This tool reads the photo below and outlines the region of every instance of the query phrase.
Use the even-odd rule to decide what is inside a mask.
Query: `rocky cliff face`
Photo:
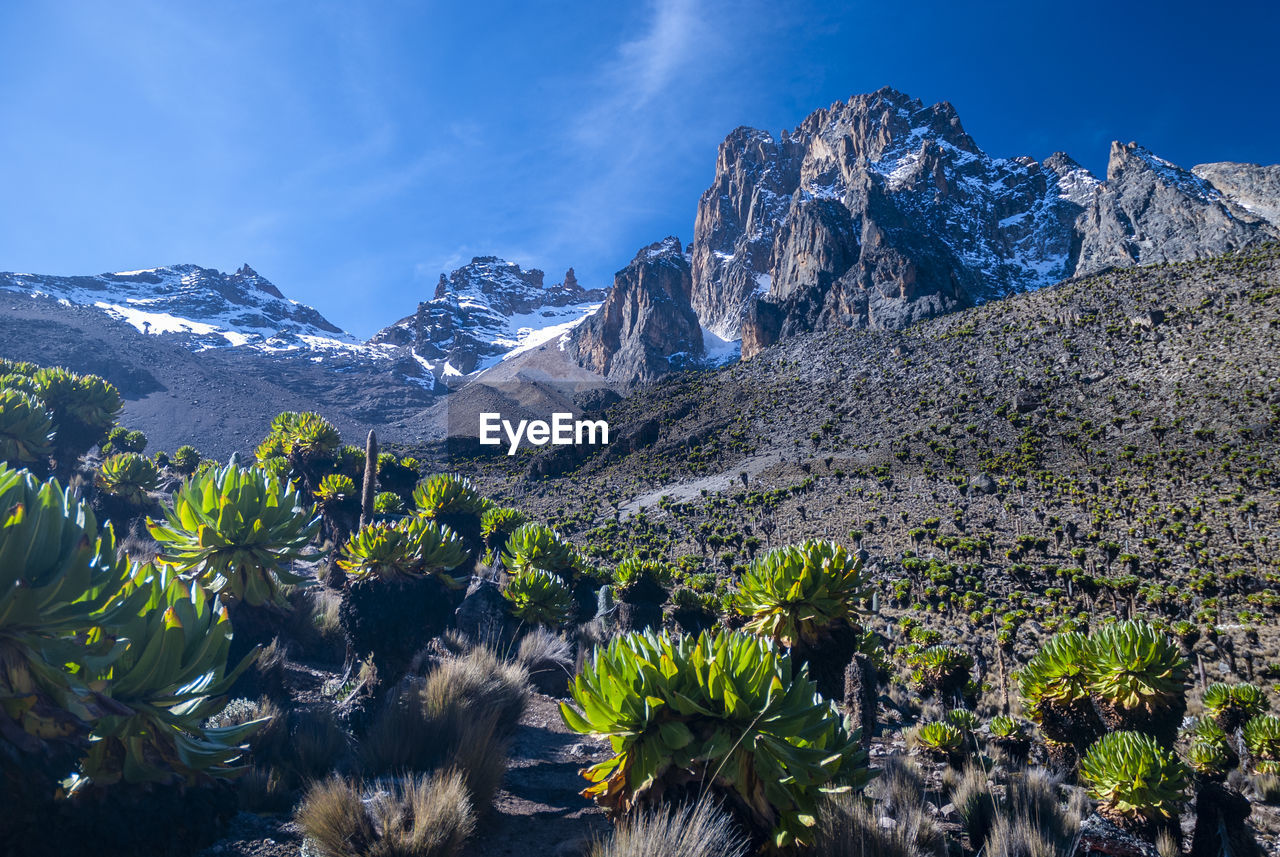
[[[1182,170],[1135,146],[1115,146],[1105,183],[1060,152],[1044,160],[991,158],[976,145],[948,103],[929,106],[889,88],[814,112],[797,128],[776,138],[758,129],[738,128],[719,147],[715,180],[699,201],[692,257],[692,306],[707,329],[724,338],[741,337],[744,357],[794,333],[832,327],[902,328],[918,320],[1113,266],[1198,258],[1276,236],[1280,178],[1272,168],[1225,164]]]
[[[702,331],[691,305],[692,275],[690,264],[678,239],[670,237],[639,251],[628,266],[616,274],[613,288],[597,311],[568,335],[566,349],[579,365],[604,376],[610,381],[629,386],[647,383],[670,371],[695,364],[704,354]]]
[[[517,264],[491,256],[473,258],[471,262],[447,275],[442,274],[432,299],[419,304],[415,313],[376,333],[371,342],[409,346],[430,365],[437,376],[445,380],[466,376],[490,366],[514,350],[535,345],[559,335],[593,311],[604,298],[603,290],[586,290],[578,283],[574,270],[570,267],[561,283],[546,287],[541,269],[523,269]]]
[[[1219,255],[1256,242],[1280,237],[1273,222],[1280,209],[1280,170],[1246,165],[1207,164],[1188,171],[1158,157],[1135,143],[1124,144],[1112,143],[1106,182],[1097,187],[1077,225],[1080,246],[1074,274],[1087,275],[1106,268],[1180,261]]]

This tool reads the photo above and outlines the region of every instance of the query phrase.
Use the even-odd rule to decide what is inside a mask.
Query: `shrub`
[[[1182,696],[1188,667],[1178,648],[1165,636],[1148,623],[1140,621],[1126,621],[1104,627],[1092,637],[1092,656],[1087,669],[1092,692],[1110,704],[1122,709],[1151,708],[1165,705]]]
[[[4,739],[11,747],[33,759],[48,758],[53,767],[68,761],[52,745],[70,745],[85,737],[88,723],[101,713],[101,706],[90,693],[76,664],[109,653],[111,644],[90,646],[88,636],[92,628],[113,629],[137,610],[143,595],[124,600],[117,597],[131,581],[129,565],[117,560],[113,533],[109,525],[100,530],[90,508],[53,480],[41,483],[29,471],[16,471],[0,463],[0,636],[5,651],[0,666],[0,719],[5,720]],[[69,770],[53,771],[60,780]],[[27,774],[35,774],[34,762]]]
[[[746,857],[748,842],[735,828],[732,819],[705,798],[692,805],[638,812],[618,824],[607,840],[595,842],[589,857],[654,857],[659,854],[677,857]]]
[[[1259,767],[1274,767],[1275,763],[1280,763],[1280,717],[1268,714],[1260,714],[1250,719],[1243,728],[1244,743],[1250,754],[1262,761],[1272,763],[1272,765]],[[1280,773],[1276,770],[1271,770],[1270,773]]]
[[[174,468],[180,473],[186,476],[193,475],[203,459],[201,453],[192,446],[188,445],[182,445],[176,451],[173,458]]]
[[[621,599],[639,598],[639,600],[660,602],[666,599],[666,588],[670,586],[673,578],[673,569],[669,564],[659,561],[641,559],[637,556],[625,558],[613,571],[613,582],[614,590]]]
[[[159,482],[159,471],[155,464],[145,456],[132,452],[113,455],[105,460],[95,478],[95,483],[100,490],[118,499],[128,507],[140,508],[150,504],[148,493],[157,489]]]
[[[358,530],[344,544],[338,565],[355,578],[373,577],[384,581],[435,575],[453,589],[464,583],[445,573],[465,563],[468,556],[461,539],[448,527],[423,518],[406,518],[394,523],[374,522]]]
[[[457,854],[475,829],[476,817],[461,776],[455,771],[438,774],[411,776],[392,782],[379,782],[368,786],[336,776],[314,783],[296,812],[296,821],[322,857],[451,857]]]
[[[481,535],[488,549],[496,554],[502,551],[510,534],[527,522],[527,517],[520,510],[508,507],[493,507],[485,510],[481,518]]]
[[[314,493],[315,497],[323,504],[343,502],[358,497],[357,488],[353,479],[348,476],[341,474],[331,473],[323,477]]]
[[[567,725],[576,732],[610,736],[615,755],[583,771],[590,785],[583,793],[616,814],[626,814],[637,806],[659,800],[667,790],[710,788],[734,795],[749,830],[768,835],[778,849],[809,841],[819,794],[825,790],[860,787],[866,780],[865,758],[856,733],[848,733],[833,705],[821,699],[803,667],[793,673],[791,657],[766,640],[733,632],[674,640],[666,634],[627,634],[596,650],[570,689],[579,710],[563,702],[560,709]]]
[[[308,547],[320,528],[320,518],[288,484],[258,468],[240,468],[232,464],[197,474],[175,495],[173,509],[165,508],[166,524],[149,522],[150,533],[160,544],[163,562],[200,581],[212,592],[256,606],[269,602],[287,604],[280,586],[302,584],[306,579],[286,568],[292,561],[313,559],[317,554]]]
[[[967,735],[977,729],[980,724],[980,719],[975,712],[965,709],[954,709],[947,711],[945,717],[946,722],[954,726]]]
[[[55,429],[54,454],[61,472],[68,473],[79,457],[104,440],[123,407],[123,403],[115,387],[96,375],[79,375],[60,368],[43,368],[30,375],[29,392],[33,393],[50,412]]]
[[[861,572],[861,562],[850,557],[843,547],[827,541],[808,540],[800,545],[775,549],[754,560],[742,578],[733,604],[737,612],[748,618],[746,630],[790,647],[798,642],[813,647],[827,639],[835,627],[843,625],[857,628],[857,606],[868,594]]]
[[[964,743],[964,733],[957,727],[943,720],[921,724],[911,734],[912,743],[927,754],[944,761],[956,761]]]
[[[1206,688],[1203,699],[1205,709],[1224,731],[1231,733],[1252,718],[1266,711],[1271,706],[1264,692],[1255,685],[1247,683],[1232,685],[1221,683],[1213,683]]]
[[[1053,636],[1017,675],[1022,698],[1028,717],[1040,727],[1048,741],[1060,746],[1085,747],[1100,730],[1090,699],[1090,688],[1087,668],[1092,656],[1092,646],[1087,637],[1073,630]]]
[[[1091,796],[1100,802],[1098,812],[1125,829],[1145,831],[1171,823],[1176,818],[1186,784],[1185,772],[1181,763],[1152,736],[1130,731],[1122,731],[1105,734],[1085,754],[1081,762],[1080,774]]]
[[[35,397],[19,390],[0,388],[0,462],[6,462],[16,466],[34,466],[42,472],[53,452],[54,426],[51,418],[43,403]]]
[[[912,655],[908,661],[912,669],[912,683],[926,691],[951,700],[964,693],[971,681],[971,675],[974,665],[974,658],[969,652],[957,646],[943,644],[930,646]]]
[[[275,455],[282,455],[290,459],[295,467],[304,467],[318,461],[334,459],[341,445],[341,437],[339,431],[319,414],[312,412],[282,412],[273,419],[267,437],[258,449],[257,458],[261,459]]]
[[[532,625],[540,625],[554,628],[562,626],[568,619],[573,603],[571,591],[556,574],[532,568],[512,576],[502,594],[511,606],[512,614],[518,619]]]
[[[119,626],[118,639],[127,641],[112,664],[91,677],[94,682],[108,683],[114,706],[94,723],[92,744],[83,764],[84,777],[76,786],[107,785],[117,781],[194,784],[215,777],[226,777],[240,770],[232,763],[245,752],[244,743],[260,724],[260,720],[219,728],[207,728],[204,721],[223,710],[228,689],[253,660],[253,652],[231,671],[226,673],[232,630],[227,613],[216,598],[180,579],[171,569],[142,566],[121,595],[133,614]]]
[[[436,518],[442,516],[479,516],[489,503],[479,493],[468,478],[457,474],[442,473],[430,476],[414,489],[413,495],[414,503],[421,514],[429,518]]]
[[[374,501],[374,513],[381,516],[393,516],[402,514],[404,511],[404,504],[400,496],[392,492],[384,491],[376,494]]]
[[[515,575],[533,568],[555,573],[565,578],[572,578],[580,562],[577,548],[549,527],[530,523],[517,527],[509,536],[502,555],[503,566]]]

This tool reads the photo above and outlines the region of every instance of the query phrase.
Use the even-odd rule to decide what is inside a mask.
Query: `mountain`
[[[561,283],[545,287],[543,270],[525,268],[493,256],[481,256],[446,276],[441,274],[433,299],[418,304],[417,311],[376,333],[370,343],[410,347],[444,383],[455,386],[473,374],[491,366],[511,354],[561,336],[598,307],[606,295],[603,290],[582,288],[570,267]]]
[[[639,250],[628,266],[617,273],[607,299],[594,314],[567,335],[566,349],[580,366],[624,386],[649,383],[667,372],[696,365],[705,354],[702,330],[691,305],[692,275],[689,261],[678,238],[670,237]]]
[[[376,425],[389,438],[416,439],[402,423],[434,402],[435,377],[409,350],[385,344],[367,344],[340,329],[314,309],[286,298],[277,287],[246,265],[231,274],[186,264],[90,277],[0,273],[0,355],[103,375],[120,389],[125,401],[124,423],[147,433],[156,450],[192,442],[207,453],[224,456],[232,451],[251,449],[264,434],[271,417],[283,409],[320,410],[346,432],[360,432]]]
[[[996,158],[983,152],[965,130],[953,107],[945,102],[930,106],[888,87],[817,111],[778,138],[757,129],[738,128],[720,145],[714,181],[699,201],[693,246],[691,305],[706,328],[725,339],[741,337],[744,358],[799,332],[831,328],[902,328],[916,321],[1106,268],[1207,257],[1279,236],[1275,172],[1244,165],[1206,165],[1186,172],[1134,145],[1113,145],[1107,180],[1102,182],[1061,152],[1040,162],[1028,157]]]

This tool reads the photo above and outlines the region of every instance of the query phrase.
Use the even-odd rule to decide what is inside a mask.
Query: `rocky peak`
[[[691,305],[692,275],[689,261],[678,238],[669,237],[639,250],[630,264],[615,275],[614,284],[603,304],[569,335],[565,348],[579,365],[606,377],[610,381],[628,386],[647,383],[668,372],[696,363],[704,353],[701,327]]]
[[[511,352],[581,319],[605,298],[602,290],[583,289],[570,267],[563,282],[546,287],[544,271],[526,268],[495,256],[477,256],[464,266],[440,277],[431,300],[419,303],[415,313],[376,333],[372,342],[408,346],[428,364],[437,377],[445,379],[467,376],[492,364]]]
[[[928,317],[1112,266],[1198,258],[1275,236],[1280,213],[1280,169],[1217,164],[1185,171],[1135,144],[1113,146],[1105,183],[1059,151],[1040,162],[1030,157],[996,158],[983,152],[965,130],[954,108],[945,102],[929,106],[894,89],[886,88],[815,111],[795,128],[776,137],[758,129],[736,128],[719,147],[715,179],[699,201],[692,255],[692,304],[705,328],[725,339],[741,338],[744,358],[792,333],[832,327],[898,328]]]
[[[1139,144],[1112,142],[1105,184],[1096,188],[1076,226],[1080,244],[1074,274],[1085,275],[1111,267],[1182,261],[1222,254],[1253,243],[1280,238],[1280,230],[1271,222],[1250,210],[1249,206],[1266,211],[1268,205],[1280,208],[1280,192],[1264,183],[1232,183],[1230,176],[1240,176],[1243,172],[1209,166],[1205,173],[1217,176],[1226,191],[1202,176],[1164,160]]]

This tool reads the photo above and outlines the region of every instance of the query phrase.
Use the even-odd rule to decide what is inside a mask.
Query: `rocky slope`
[[[1192,174],[1134,145],[1113,147],[1107,181],[1101,182],[1061,152],[1039,162],[1027,157],[995,158],[983,152],[966,132],[952,106],[944,102],[931,107],[889,88],[814,112],[799,127],[776,138],[766,132],[742,127],[731,133],[719,149],[715,179],[700,200],[693,243],[691,304],[705,326],[725,338],[741,337],[744,357],[802,331],[832,328],[901,328],[918,320],[1110,267],[1206,257],[1280,235],[1273,218],[1276,199],[1274,174],[1249,165],[1205,165]]]
[[[544,287],[544,273],[537,269],[523,270],[519,265],[492,256],[474,257],[470,263],[441,277],[432,300],[419,303],[415,313],[376,333],[370,343],[411,347],[444,383],[456,387],[468,376],[489,367],[514,351],[535,346],[562,334],[599,306],[606,293],[581,287],[571,267],[560,284]]]
[[[639,251],[628,266],[616,274],[613,287],[603,305],[590,317],[566,336],[566,349],[578,365],[611,381],[627,386],[648,383],[670,371],[695,365],[705,354],[701,327],[690,305],[692,281],[689,261],[678,238],[669,237]]]

